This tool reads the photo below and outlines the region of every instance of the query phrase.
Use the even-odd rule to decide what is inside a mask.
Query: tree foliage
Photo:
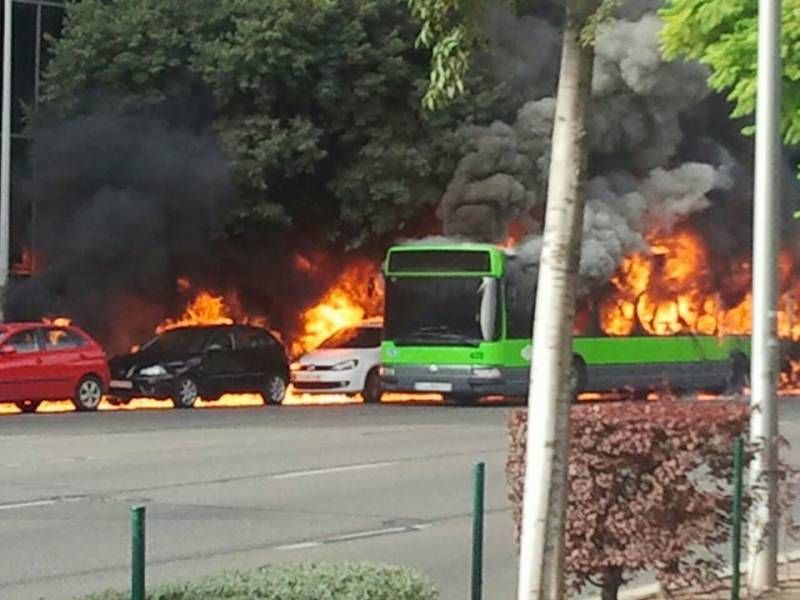
[[[709,83],[717,91],[726,92],[734,107],[731,117],[748,117],[755,112],[757,80],[756,74],[757,56],[757,3],[750,0],[669,0],[660,13],[665,22],[662,32],[663,50],[667,58],[685,58],[696,59],[711,68]],[[800,0],[783,0],[782,7],[783,106],[781,124],[784,140],[791,145],[800,142],[800,54],[797,50],[800,45]]]
[[[444,113],[427,115],[419,107],[428,73],[429,53],[414,46],[418,31],[405,5],[395,0],[367,0],[355,3],[330,0],[192,0],[86,0],[69,4],[63,38],[55,42],[45,84],[45,99],[65,113],[80,111],[83,95],[111,92],[126,100],[118,101],[119,110],[133,110],[177,98],[190,99],[187,111],[202,111],[204,94],[210,97],[208,115],[229,156],[242,201],[233,215],[233,229],[279,224],[324,225],[327,231],[339,233],[355,244],[398,227],[437,199],[453,168],[451,132],[463,121],[493,119],[499,106],[494,88],[468,94]]]

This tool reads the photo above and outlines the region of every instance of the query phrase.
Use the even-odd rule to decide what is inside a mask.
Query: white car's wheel
[[[379,403],[381,400],[383,393],[382,385],[378,369],[372,369],[368,374],[366,378],[363,393],[363,401],[368,404]]]

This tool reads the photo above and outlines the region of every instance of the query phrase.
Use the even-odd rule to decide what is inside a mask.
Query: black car
[[[261,328],[243,325],[223,325],[175,328],[158,335],[134,353],[113,358],[109,362],[111,377],[109,391],[116,402],[126,402],[136,397],[170,399],[176,408],[191,408],[197,399],[214,400],[227,393],[260,393],[265,404],[280,404],[284,399],[289,379],[289,368],[285,348],[272,334]]]

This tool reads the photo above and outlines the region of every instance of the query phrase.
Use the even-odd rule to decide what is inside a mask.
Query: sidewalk
[[[747,580],[746,573],[742,574],[742,586],[740,590],[740,600],[756,599],[763,600],[800,600],[800,560],[793,560],[779,565],[778,575],[780,580],[778,589],[751,597],[745,587]],[[682,591],[671,595],[660,593],[652,593],[648,595],[639,596],[640,600],[661,600],[669,598],[676,600],[729,600],[731,596],[730,578],[720,582],[719,587],[707,592],[702,592],[695,590]],[[626,598],[622,593],[620,598]]]
[[[762,600],[796,600],[800,599],[800,566],[795,565],[795,571],[793,575],[793,579],[781,580],[779,589],[756,596],[750,596],[746,590],[740,590],[740,596],[741,600],[746,600],[750,598]],[[707,593],[692,592],[692,591],[679,593],[672,596],[658,595],[650,597],[659,600],[663,598],[670,598],[684,600],[688,599],[697,600],[730,600],[730,586],[724,585],[718,589]]]

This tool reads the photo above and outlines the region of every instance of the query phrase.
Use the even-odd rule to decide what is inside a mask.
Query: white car
[[[356,326],[344,328],[336,332],[316,349],[306,354],[291,366],[291,378],[294,389],[299,393],[312,394],[345,394],[350,395],[361,394],[365,403],[379,403],[382,395],[380,375],[380,347],[382,335],[382,320],[367,320]]]

